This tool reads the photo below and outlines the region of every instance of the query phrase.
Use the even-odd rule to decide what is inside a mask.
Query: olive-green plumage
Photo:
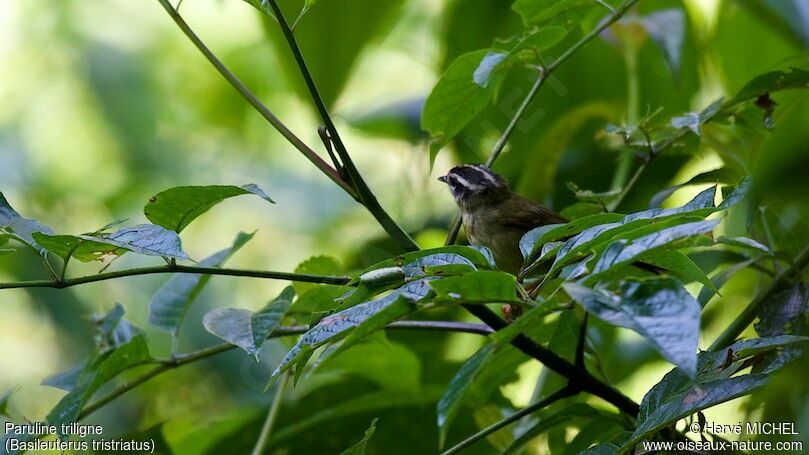
[[[568,222],[565,218],[549,209],[510,190],[506,181],[489,169],[480,165],[463,165],[455,167],[438,180],[447,183],[457,204],[461,210],[464,228],[471,244],[488,247],[494,255],[498,268],[516,275],[520,270],[523,260],[519,247],[519,242],[523,235],[530,230],[543,225]]]

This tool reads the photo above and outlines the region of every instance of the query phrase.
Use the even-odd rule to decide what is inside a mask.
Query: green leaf
[[[36,242],[33,237],[33,233],[40,232],[48,234],[53,234],[52,230],[38,221],[31,219],[24,218],[12,208],[4,196],[0,191],[0,234],[4,234],[12,237],[24,243],[32,248],[43,256],[47,255],[47,251]]]
[[[184,260],[190,258],[182,249],[182,243],[176,232],[168,230],[160,226],[151,224],[142,224],[133,227],[120,229],[115,232],[107,234],[101,233],[92,236],[84,235],[80,236],[81,239],[93,242],[104,243],[145,255],[165,257]]]
[[[38,232],[32,234],[35,241],[44,248],[59,257],[64,261],[71,257],[75,258],[82,262],[99,261],[103,261],[105,257],[110,257],[119,256],[130,250],[116,245],[85,239],[80,236],[68,235],[50,235]]]
[[[809,284],[799,283],[794,286],[784,290],[774,295],[763,305],[759,315],[759,321],[755,323],[754,328],[761,337],[774,337],[782,335],[809,335]],[[776,368],[797,358],[805,352],[805,346],[793,346],[785,347],[782,351],[769,356],[762,366],[758,364],[757,368]]]
[[[750,100],[755,99],[762,95],[772,92],[789,89],[809,88],[809,71],[797,68],[791,68],[790,70],[784,71],[774,71],[757,76],[745,85],[727,105],[732,106]]]
[[[144,208],[144,213],[147,219],[153,223],[175,232],[179,233],[195,219],[225,199],[246,194],[254,194],[269,202],[274,202],[254,183],[241,186],[225,185],[197,186],[183,186],[171,188],[152,196]]]
[[[95,325],[95,333],[94,341],[96,346],[100,352],[106,352],[116,348],[128,342],[137,335],[141,334],[141,330],[134,326],[124,319],[125,309],[120,303],[116,303],[108,313],[104,314],[95,314],[89,318]]]
[[[721,97],[699,112],[689,112],[679,117],[673,117],[671,120],[671,126],[676,129],[680,129],[687,128],[699,137],[701,134],[701,126],[712,119],[720,110],[723,105],[723,100]]]
[[[440,149],[452,139],[480,112],[487,106],[505,77],[500,70],[487,75],[485,87],[475,82],[475,73],[484,61],[495,62],[498,52],[484,49],[462,55],[450,65],[433,88],[425,103],[422,114],[422,128],[428,131],[433,139],[430,146],[431,164]]]
[[[677,250],[659,250],[642,254],[640,258],[644,263],[650,264],[664,269],[678,278],[685,284],[693,282],[698,282],[702,284],[707,288],[714,292],[718,292],[714,284],[700,267],[685,254]]]
[[[729,245],[762,253],[767,256],[771,256],[775,254],[770,248],[752,239],[745,237],[729,237],[719,236],[716,240],[717,243]]]
[[[552,241],[566,238],[579,233],[588,228],[600,225],[617,222],[623,219],[624,215],[612,213],[600,213],[583,217],[564,224],[547,225],[538,227],[527,232],[522,238],[520,242],[520,248],[522,253],[525,258],[533,257],[545,243]]]
[[[715,352],[701,352],[698,357],[698,374],[696,378],[690,378],[677,369],[671,371],[643,397],[638,418],[638,426],[625,447],[630,447],[662,428],[698,411],[749,393],[765,384],[768,374],[750,374],[737,377],[730,376],[749,366],[749,358],[762,355],[777,348],[807,341],[807,337],[781,336],[779,337],[754,339],[738,341],[729,347]]]
[[[551,412],[541,416],[538,422],[532,426],[521,435],[503,453],[504,455],[515,453],[534,438],[554,427],[561,425],[579,421],[583,419],[589,420],[594,419],[603,420],[620,421],[621,415],[598,409],[585,403],[574,403],[555,412]]]
[[[351,348],[351,350],[336,356],[331,352],[324,352],[321,358],[325,356],[328,360],[311,369],[324,373],[337,372],[360,376],[373,382],[381,388],[393,391],[402,395],[411,395],[417,394],[421,387],[421,377],[422,371],[420,358],[403,344],[388,341],[384,332],[376,332]],[[391,371],[396,371],[392,376]]]
[[[204,287],[210,279],[211,275],[201,274],[176,274],[163,284],[153,296],[149,306],[149,323],[154,326],[177,335],[181,324],[188,310]],[[252,238],[254,234],[239,233],[231,246],[216,253],[201,261],[198,265],[202,267],[219,267],[231,256]]]
[[[424,278],[409,283],[380,298],[356,305],[322,318],[317,324],[304,334],[286,355],[271,375],[270,383],[282,373],[303,359],[307,359],[315,349],[329,342],[336,341],[349,335],[353,330],[367,321],[370,321],[361,331],[366,334],[376,328],[381,321],[391,320],[402,315],[406,305],[408,311],[413,311],[412,304],[424,298],[430,291],[428,281],[432,278]],[[379,312],[383,314],[374,319]]]
[[[623,433],[623,428],[620,423],[614,420],[604,420],[598,419],[584,425],[578,433],[565,447],[561,455],[579,455],[587,452],[588,448],[598,441],[607,441]]]
[[[683,246],[683,242],[695,237],[704,238],[704,234],[711,233],[721,220],[707,220],[682,224],[661,230],[630,241],[622,240],[610,244],[598,260],[588,280],[594,280],[599,274],[619,265],[631,263],[644,255],[653,253],[664,247]]]
[[[658,207],[677,190],[686,186],[710,183],[716,184],[721,183],[734,183],[739,180],[730,168],[724,167],[698,174],[687,181],[683,183],[665,188],[654,195],[649,202],[649,207]]]
[[[210,311],[203,317],[203,324],[207,331],[220,338],[244,350],[247,354],[258,358],[259,351],[267,338],[280,324],[287,312],[295,295],[295,290],[291,286],[286,288],[282,293],[262,309],[256,312],[244,309],[230,308],[218,308]]]
[[[81,410],[95,392],[102,386],[124,371],[135,366],[145,364],[152,359],[149,353],[144,334],[139,334],[126,343],[109,352],[100,355],[88,362],[84,370],[79,377],[77,385],[73,390],[63,397],[46,418],[47,422],[52,425],[68,424],[76,421]],[[59,434],[63,438],[69,435]]]
[[[673,73],[679,72],[683,42],[685,33],[685,21],[683,9],[678,8],[671,8],[652,12],[641,19],[641,23],[657,46],[659,47]]]
[[[580,7],[588,7],[597,6],[597,2],[590,0],[516,0],[512,5],[512,9],[520,15],[526,25],[532,25],[544,23],[549,21],[561,14],[572,9]]]
[[[752,259],[740,262],[729,267],[713,275],[711,279],[714,288],[705,287],[699,292],[697,300],[703,308],[713,296],[715,294],[719,292],[713,289],[721,289],[724,284],[737,273],[748,268],[756,259]]]
[[[482,366],[490,360],[497,349],[498,345],[494,343],[490,343],[485,345],[464,363],[450,382],[444,393],[438,403],[437,408],[439,435],[439,448],[443,449],[446,441],[446,437],[449,425],[456,415],[460,408],[462,401],[461,399],[474,382],[482,370]]]
[[[516,295],[516,281],[514,276],[504,272],[488,271],[470,272],[460,276],[446,278],[429,282],[430,286],[436,293],[435,302],[440,303],[499,303],[520,302]]]
[[[330,256],[322,255],[311,257],[298,265],[295,270],[295,273],[334,276],[343,274],[343,269],[338,260]],[[322,287],[322,285],[311,283],[296,282],[292,284],[297,294],[300,295],[311,289]]]
[[[694,298],[683,288],[682,284],[670,278],[657,278],[640,281],[625,281],[621,283],[619,293],[615,294],[605,289],[592,290],[575,283],[569,283],[562,285],[571,298],[583,306],[586,310],[605,322],[635,331],[649,341],[662,356],[682,369],[692,378],[696,373],[697,357],[696,353],[699,340],[700,306]]]
[[[376,424],[378,420],[375,418],[371,423],[370,427],[366,430],[364,436],[361,440],[351,447],[340,453],[340,455],[365,455],[367,447],[368,442],[373,435],[376,429]]]
[[[352,290],[349,286],[322,286],[307,290],[295,300],[290,310],[292,312],[304,313],[323,312],[332,310],[337,306],[336,299]]]

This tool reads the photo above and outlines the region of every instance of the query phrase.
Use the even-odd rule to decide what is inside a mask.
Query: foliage
[[[271,183],[275,201],[256,185],[189,185],[181,171],[199,166],[159,152],[169,147],[153,139],[167,95],[119,104],[101,79],[96,81],[100,107],[134,160],[124,172],[131,181],[109,204],[115,213],[141,206],[147,223],[114,222],[87,233],[71,229],[102,217],[83,217],[88,204],[57,210],[43,199],[73,203],[57,185],[3,183],[0,202],[0,293],[12,288],[65,288],[115,279],[101,294],[31,292],[69,342],[84,345],[84,361],[41,382],[66,393],[42,415],[19,412],[18,391],[0,390],[0,418],[21,423],[27,417],[57,426],[96,418],[97,410],[115,406],[127,417],[108,424],[137,440],[157,440],[163,453],[455,453],[635,453],[647,441],[718,440],[720,435],[688,433],[688,424],[741,397],[745,411],[808,427],[806,407],[783,409],[767,397],[781,393],[798,403],[806,393],[778,388],[806,359],[809,324],[807,186],[798,169],[806,168],[809,72],[806,56],[784,60],[805,51],[809,27],[772,2],[721,3],[713,13],[686,1],[649,1],[455,0],[439,7],[364,0],[337,2],[254,0],[234,3],[258,23],[269,48],[249,47],[220,60],[183,16],[197,5],[156,1],[234,91],[194,87],[185,112],[167,123],[194,116],[213,138],[231,137],[239,151],[193,176],[208,180],[235,173]],[[564,213],[571,221],[532,228],[518,241],[523,263],[516,275],[499,270],[486,247],[456,245],[446,206],[425,186],[377,199],[371,188],[397,188],[390,172],[411,173],[389,159],[390,144],[415,150],[422,174],[454,162],[487,162],[526,194]],[[431,87],[419,87],[420,96],[377,106],[365,77],[394,72],[381,63],[390,52],[412,53],[434,39],[446,55]],[[257,136],[244,106],[250,106],[333,183],[378,222],[379,232],[358,227],[366,222],[324,188],[301,181],[273,151],[264,156],[241,149]],[[284,289],[254,285],[208,286],[213,275],[292,281]],[[325,160],[285,124],[319,125]],[[117,287],[124,276],[171,274],[158,286]],[[103,302],[106,312],[82,322],[66,323],[84,311],[83,300]],[[312,100],[312,112],[271,111],[296,96]],[[348,150],[366,145],[358,132],[383,137],[375,156]],[[270,229],[245,234],[234,227],[271,217]],[[196,78],[154,66],[149,70],[192,86]],[[659,380],[647,390],[635,390],[639,373]],[[267,270],[267,264],[299,264],[292,273]],[[355,97],[369,104],[362,115],[348,111]],[[144,170],[156,162],[166,171],[156,179]],[[262,265],[255,269],[224,266],[237,260]],[[195,152],[206,147],[199,138],[184,145]],[[169,180],[175,185],[155,194],[155,184]],[[485,25],[458,33],[459,23]],[[134,309],[148,299],[146,319]],[[211,248],[236,233],[226,249]],[[115,401],[136,388],[137,399]],[[192,141],[189,128],[172,133]],[[77,273],[99,263],[100,273]],[[262,139],[246,149],[266,149]],[[62,440],[79,438],[59,431]]]

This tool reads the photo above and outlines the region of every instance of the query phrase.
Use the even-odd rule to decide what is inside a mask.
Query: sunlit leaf
[[[267,338],[280,324],[291,304],[296,291],[291,287],[287,287],[282,293],[261,310],[254,312],[245,309],[231,308],[218,308],[210,311],[203,317],[203,324],[207,331],[224,340],[243,349],[248,354],[257,358],[261,348]]]
[[[84,235],[79,236],[84,240],[109,244],[145,255],[165,257],[177,259],[189,259],[188,255],[183,251],[181,241],[176,232],[168,230],[160,226],[151,224],[142,224],[129,228],[123,228],[112,233],[93,236]]]
[[[493,271],[481,271],[464,274],[460,276],[431,281],[430,286],[436,293],[435,301],[439,303],[498,303],[519,302],[516,293],[516,282],[514,276],[506,273]]]
[[[147,219],[155,224],[179,233],[195,219],[225,199],[241,195],[250,194],[256,195],[269,202],[273,202],[256,184],[248,184],[241,187],[230,185],[192,186],[174,187],[152,196],[144,208],[144,213]]]
[[[12,237],[31,247],[42,255],[46,255],[47,251],[36,242],[33,237],[33,233],[39,232],[47,234],[53,234],[52,230],[38,221],[31,219],[24,218],[12,208],[4,196],[0,191],[0,234],[4,234]]]
[[[696,354],[699,337],[700,315],[701,307],[679,282],[669,278],[656,278],[640,281],[626,281],[621,283],[619,294],[603,289],[593,290],[574,283],[568,283],[563,285],[566,292],[589,312],[605,322],[633,330],[649,341],[662,356],[684,370],[692,378],[696,372]]]
[[[176,335],[188,310],[204,287],[210,279],[211,275],[205,274],[176,274],[163,284],[153,296],[149,306],[149,323],[154,326]],[[254,234],[239,233],[231,246],[216,253],[201,261],[197,266],[204,267],[219,267],[231,256],[252,238]]]

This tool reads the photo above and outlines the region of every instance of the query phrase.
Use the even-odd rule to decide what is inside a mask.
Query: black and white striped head
[[[463,208],[471,208],[481,204],[498,202],[509,195],[508,182],[485,166],[474,164],[466,164],[454,167],[444,176],[438,178],[438,180],[447,184],[458,205]]]

